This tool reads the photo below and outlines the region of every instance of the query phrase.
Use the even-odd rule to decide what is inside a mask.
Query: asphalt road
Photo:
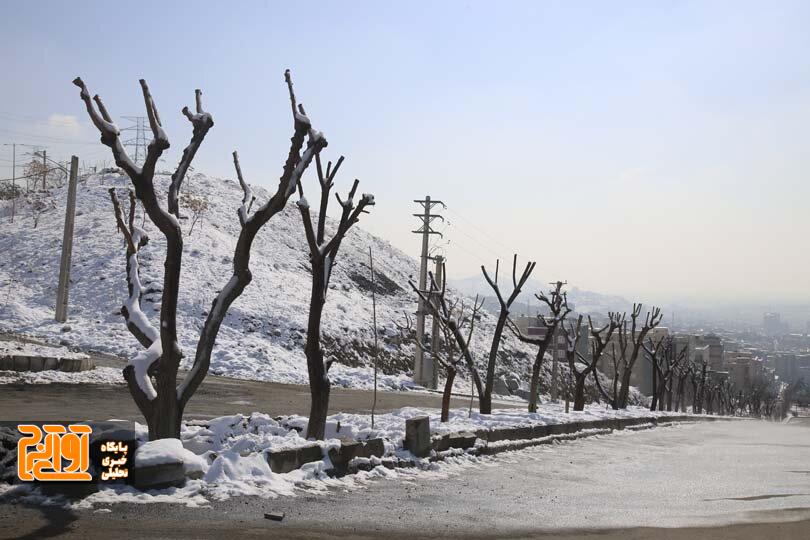
[[[466,538],[553,538],[760,539],[810,538],[810,471],[806,462],[810,451],[810,431],[805,420],[789,425],[755,421],[694,424],[636,432],[624,432],[499,455],[482,466],[439,474],[425,472],[409,479],[378,480],[365,487],[318,495],[302,492],[299,496],[274,499],[240,498],[212,503],[210,508],[200,509],[161,504],[111,506],[111,513],[8,505],[0,506],[0,538],[38,538],[64,535],[87,538],[221,538],[229,536],[244,538],[434,538],[440,536]],[[264,512],[286,512],[283,522],[264,520]]]
[[[0,384],[0,421],[40,420],[99,421],[113,418],[144,422],[125,386],[117,386],[90,384],[44,384],[40,385]],[[298,414],[305,415],[309,414],[310,398],[308,386],[233,379],[208,375],[186,407],[184,418],[206,418],[239,413],[248,414],[258,411],[274,415]],[[386,412],[407,406],[440,408],[441,394],[424,392],[378,392],[376,412]],[[330,393],[329,414],[340,412],[370,413],[373,396],[371,391],[333,387]],[[123,368],[126,363],[124,359],[99,353],[87,352],[94,360],[97,366]],[[451,407],[464,407],[470,404],[469,398],[458,397],[451,401]],[[496,402],[499,407],[525,407],[521,402]],[[0,340],[21,338],[5,334],[0,334]]]

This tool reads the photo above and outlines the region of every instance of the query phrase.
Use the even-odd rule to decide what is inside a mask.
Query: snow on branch
[[[140,277],[138,253],[140,249],[148,243],[148,238],[142,230],[134,226],[134,210],[136,202],[134,195],[130,190],[130,218],[128,224],[124,222],[122,209],[114,188],[110,188],[109,191],[112,202],[118,228],[125,237],[127,248],[126,254],[127,260],[127,280],[128,296],[121,310],[129,330],[144,347],[150,347],[155,341],[159,340],[159,333],[151,324],[141,309],[141,297],[143,293]]]
[[[203,110],[201,97],[203,92],[199,89],[195,89],[196,113],[191,113],[188,107],[184,107],[181,112],[191,123],[193,127],[193,131],[191,140],[184,150],[180,161],[174,173],[173,173],[168,196],[168,208],[169,212],[179,218],[179,210],[178,199],[180,188],[190,166],[209,129],[214,126],[214,122],[212,116]]]

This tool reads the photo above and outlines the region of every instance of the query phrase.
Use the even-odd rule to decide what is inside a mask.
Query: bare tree
[[[403,339],[411,341],[424,352],[429,354],[438,361],[445,371],[445,383],[442,396],[441,415],[441,423],[449,420],[449,410],[453,384],[458,373],[460,365],[464,361],[464,357],[449,325],[440,322],[439,326],[441,331],[445,347],[441,350],[435,350],[418,341],[412,326],[412,320],[408,313],[404,313],[404,324],[393,322],[398,328]],[[462,330],[467,329],[465,343],[469,343],[481,310],[483,306],[483,301],[477,295],[472,306],[466,306],[463,300],[457,299],[449,303],[448,307],[447,318],[452,321],[455,328]],[[443,277],[442,289],[436,289],[435,283],[431,280],[430,296],[436,304],[444,302],[445,289]],[[443,268],[442,276],[446,275]],[[441,294],[441,299],[437,297]]]
[[[662,367],[663,362],[662,353],[664,346],[664,339],[662,336],[656,343],[652,343],[652,339],[648,338],[647,343],[642,345],[646,354],[645,356],[652,366],[652,383],[651,394],[650,411],[655,411],[659,409],[659,399],[662,389],[665,384],[664,379],[664,371]]]
[[[541,315],[536,317],[545,330],[544,336],[537,338],[524,335],[511,319],[507,319],[510,328],[517,338],[523,342],[537,346],[537,352],[532,366],[532,370],[529,395],[528,412],[536,412],[539,387],[541,366],[545,353],[555,337],[560,326],[571,311],[568,306],[566,293],[562,292],[563,282],[557,281],[554,289],[550,291],[548,297],[545,293],[535,294],[536,298],[547,306],[549,310],[549,316]]]
[[[509,309],[520,293],[522,288],[536,266],[536,262],[528,262],[519,279],[516,274],[517,268],[517,254],[515,254],[513,260],[512,278],[513,290],[505,300],[498,285],[498,277],[499,261],[496,261],[496,269],[493,281],[482,264],[481,269],[486,280],[495,293],[500,305],[500,311],[492,339],[491,347],[488,358],[484,392],[480,397],[480,408],[482,414],[491,414],[492,406],[491,404],[497,358],[503,333],[509,314]]]
[[[660,338],[655,344],[649,337],[643,346],[647,359],[652,363],[652,397],[650,411],[663,410],[665,406],[668,411],[672,411],[673,380],[681,365],[686,358],[687,348],[677,349],[677,342],[670,336]]]
[[[116,163],[129,177],[148,217],[166,238],[167,245],[164,266],[164,279],[159,328],[155,328],[140,309],[140,286],[137,254],[143,242],[143,236],[134,225],[134,212],[131,200],[129,222],[124,222],[120,207],[111,193],[118,224],[127,239],[128,282],[129,296],[123,312],[128,328],[146,349],[130,361],[124,372],[128,387],[139,409],[147,421],[150,439],[179,437],[183,409],[208,372],[210,358],[220,326],[232,302],[239,297],[252,278],[249,266],[251,246],[256,234],[269,219],[283,209],[301,176],[313,158],[327,143],[320,133],[312,129],[308,117],[296,110],[291,78],[288,70],[285,74],[294,113],[294,132],[289,153],[276,193],[250,216],[248,208],[253,199],[251,191],[243,180],[236,151],[234,162],[243,192],[243,201],[237,213],[241,227],[233,258],[233,273],[226,285],[217,294],[201,330],[191,370],[180,384],[176,379],[183,354],[178,343],[177,311],[183,242],[182,232],[177,217],[177,198],[184,175],[213,122],[211,115],[202,109],[200,89],[196,91],[196,112],[192,113],[186,106],[182,111],[192,124],[193,134],[172,177],[168,192],[168,211],[161,206],[154,185],[155,167],[160,157],[170,145],[145,79],[140,81],[153,138],[142,166],[136,166],[125,152],[118,129],[98,95],[92,98],[81,78],[74,79],[92,121],[101,134],[101,142],[110,148]],[[301,152],[308,137],[306,149]]]
[[[690,368],[690,380],[692,387],[693,409],[693,414],[699,414],[703,411],[704,393],[706,385],[708,365],[705,360],[695,364]]]
[[[437,286],[433,274],[429,271],[430,291],[422,291],[413,282],[409,281],[411,287],[421,299],[424,305],[431,311],[431,315],[437,319],[440,325],[448,330],[471,375],[472,380],[479,397],[479,411],[483,413],[481,397],[484,393],[484,388],[480,374],[470,349],[470,345],[474,328],[474,324],[483,305],[483,300],[479,304],[477,296],[473,307],[473,312],[466,336],[464,332],[464,328],[460,323],[464,319],[458,320],[446,299],[446,272],[442,268],[442,284]]]
[[[570,370],[575,379],[574,394],[574,410],[583,410],[585,402],[584,387],[588,376],[592,373],[599,392],[614,410],[619,408],[616,399],[617,395],[618,381],[615,350],[613,355],[614,369],[614,375],[612,383],[612,395],[605,390],[599,378],[598,367],[600,361],[609,344],[615,345],[611,340],[615,332],[624,322],[624,316],[614,312],[608,312],[608,322],[600,328],[596,328],[590,316],[587,318],[591,337],[590,348],[590,359],[585,358],[579,351],[577,343],[581,329],[581,317],[578,321],[576,329],[567,329],[566,336],[568,341],[567,358]],[[572,342],[572,335],[576,338]]]
[[[320,202],[317,220],[317,231],[313,225],[308,202],[304,195],[302,182],[298,181],[299,198],[297,205],[300,211],[309,248],[312,279],[312,284],[305,351],[309,375],[311,399],[311,406],[307,432],[307,438],[324,439],[325,429],[331,383],[328,377],[328,371],[333,361],[324,361],[324,355],[320,345],[321,337],[321,320],[333,266],[343,239],[351,227],[358,222],[361,213],[368,213],[367,208],[375,204],[374,195],[364,193],[355,207],[354,199],[359,182],[356,178],[347,197],[344,201],[335,193],[336,198],[342,209],[341,216],[336,230],[331,239],[325,239],[325,230],[330,193],[338,170],[344,159],[341,155],[333,169],[331,161],[327,164],[326,172],[322,168],[319,155],[315,155],[320,191]],[[300,106],[300,113],[304,115],[304,110]]]
[[[642,304],[634,304],[631,319],[629,334],[627,324],[622,325],[620,332],[626,340],[629,336],[629,343],[632,343],[631,351],[629,356],[623,356],[623,361],[621,379],[621,385],[618,397],[618,404],[619,408],[626,408],[628,404],[632,371],[640,353],[648,332],[658,326],[662,319],[661,309],[653,306],[652,311],[647,312],[644,324],[639,330],[638,325],[638,321],[642,308]]]

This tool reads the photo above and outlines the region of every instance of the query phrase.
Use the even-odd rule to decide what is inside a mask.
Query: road
[[[83,421],[117,419],[138,421],[143,423],[143,419],[125,387],[95,384],[43,384],[39,385],[5,384],[0,386],[0,421],[40,420]],[[235,379],[208,375],[185,408],[184,419],[207,418],[237,413],[248,414],[258,411],[274,415],[298,414],[305,415],[309,414],[310,398],[307,386]],[[429,392],[378,392],[376,412],[385,412],[408,406],[440,408],[441,394]],[[371,391],[333,387],[330,393],[330,415],[339,412],[370,413],[373,396]],[[123,368],[127,362],[121,358],[94,352],[87,352],[94,360],[97,366]],[[464,407],[469,405],[469,397],[451,399],[451,407]],[[499,408],[526,407],[524,402],[497,402]],[[0,333],[0,340],[21,339],[18,337]]]
[[[810,418],[789,425],[752,421],[693,424],[636,432],[624,432],[505,454],[487,460],[486,465],[443,473],[421,473],[407,482],[400,479],[377,480],[362,488],[274,499],[238,498],[212,503],[210,508],[199,509],[157,504],[112,506],[112,513],[0,505],[0,538],[70,535],[88,540],[115,537],[140,538],[220,538],[234,534],[242,538],[357,538],[486,537],[687,539],[764,538],[774,540],[810,537],[810,471],[806,460],[810,452]],[[283,522],[267,521],[262,515],[271,511],[286,512]]]

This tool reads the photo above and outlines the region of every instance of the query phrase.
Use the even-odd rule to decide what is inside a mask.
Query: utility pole
[[[431,380],[431,388],[436,388],[438,385],[438,365],[437,356],[440,346],[440,336],[439,321],[437,317],[432,317],[431,348],[431,353],[432,373],[429,373]],[[433,259],[435,262],[435,268],[434,275],[437,283],[440,287],[443,279],[443,269],[444,257],[437,255]],[[432,295],[431,300],[435,305],[439,302],[437,295]]]
[[[423,212],[412,215],[422,220],[422,226],[418,229],[411,232],[422,235],[422,246],[420,264],[419,289],[426,294],[428,293],[427,286],[427,268],[428,260],[434,258],[429,256],[429,236],[434,233],[442,237],[440,232],[432,230],[431,223],[433,219],[438,218],[445,221],[441,215],[430,213],[433,206],[441,204],[444,208],[444,202],[436,200],[431,200],[430,196],[426,196],[424,200],[413,200],[423,206]],[[433,374],[432,359],[426,361],[422,348],[424,340],[425,307],[421,295],[418,301],[417,320],[417,339],[420,346],[416,346],[414,369],[414,382],[423,386],[430,386],[433,381]]]
[[[71,162],[68,195],[60,265],[60,269],[56,305],[56,321],[64,323],[67,319],[70,272],[74,226],[78,168],[78,156],[71,156]]]

